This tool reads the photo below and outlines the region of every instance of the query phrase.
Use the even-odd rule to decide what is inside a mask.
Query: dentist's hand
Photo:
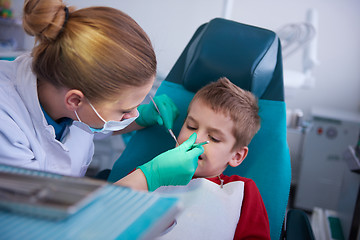
[[[200,146],[191,149],[196,140],[197,135],[195,133],[190,136],[191,137],[178,147],[175,148],[161,154],[150,161],[139,167],[144,174],[146,178],[148,186],[148,190],[151,191],[157,190],[156,189],[161,186],[172,185],[185,185],[189,183],[193,176],[197,167],[198,163],[198,157],[204,152],[204,148]]]
[[[135,120],[138,125],[145,127],[151,126],[156,124],[163,125],[168,129],[172,129],[174,120],[179,116],[179,112],[176,106],[172,100],[166,95],[162,93],[162,95],[154,97],[154,100],[160,112],[160,115],[157,111],[153,103],[145,104],[141,105],[137,108],[139,112],[139,117]]]

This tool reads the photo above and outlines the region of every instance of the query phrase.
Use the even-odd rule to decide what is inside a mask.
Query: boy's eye
[[[190,130],[194,130],[192,131],[196,130],[196,127],[195,127],[188,125],[187,124],[187,128]]]
[[[220,140],[211,136],[210,134],[209,136],[210,140],[216,143],[220,142]]]

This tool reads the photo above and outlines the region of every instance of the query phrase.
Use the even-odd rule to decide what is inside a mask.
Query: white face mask
[[[120,121],[105,121],[93,106],[90,102],[89,103],[91,107],[99,118],[104,122],[104,124],[103,128],[99,129],[93,128],[89,126],[88,126],[90,130],[94,133],[96,132],[106,134],[110,132],[122,130],[123,129],[132,123],[139,115],[138,111],[137,113],[137,116],[132,118],[130,118]],[[75,114],[80,123],[81,121],[76,111],[75,110]]]

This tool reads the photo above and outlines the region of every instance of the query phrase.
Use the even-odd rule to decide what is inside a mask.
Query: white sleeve
[[[39,169],[39,164],[36,160],[30,143],[24,133],[16,123],[12,119],[10,116],[6,116],[2,111],[0,114],[0,163],[4,164],[30,168]]]

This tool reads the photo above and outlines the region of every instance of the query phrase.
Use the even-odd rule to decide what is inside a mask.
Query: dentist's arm
[[[142,171],[139,169],[137,169],[131,173],[113,184],[119,185],[137,190],[142,190],[147,191],[148,189],[146,178]]]

